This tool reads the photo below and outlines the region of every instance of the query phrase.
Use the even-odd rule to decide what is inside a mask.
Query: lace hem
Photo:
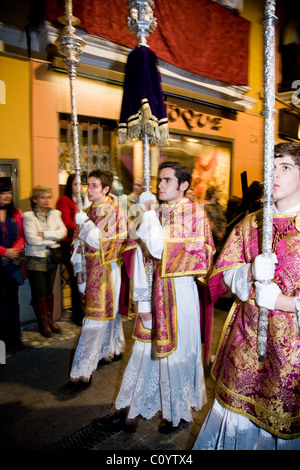
[[[174,426],[178,425],[181,419],[188,422],[193,420],[191,409],[200,410],[207,400],[201,357],[196,358],[196,352],[180,361],[172,359],[172,354],[169,358],[157,359],[151,358],[151,344],[135,341],[133,352],[126,368],[120,390],[115,403],[117,409],[129,407],[128,418],[134,418],[139,415],[147,419],[152,418],[158,411],[162,412],[163,418],[173,422]]]
[[[117,313],[115,321],[99,321],[84,319],[80,336],[73,360],[70,378],[78,380],[82,378],[88,380],[97,368],[99,360],[103,358],[110,360],[115,355],[119,355],[125,350],[125,341],[121,319],[121,315]]]

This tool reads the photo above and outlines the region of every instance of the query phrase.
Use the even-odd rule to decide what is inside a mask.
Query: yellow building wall
[[[263,181],[263,143],[264,139],[263,132],[263,119],[259,116],[246,113],[239,113],[238,118],[238,130],[236,139],[234,143],[233,159],[232,164],[231,187],[231,194],[242,197],[241,175],[245,170],[247,173],[248,186],[254,181]]]
[[[30,90],[30,61],[17,58],[0,55],[0,81],[2,81],[2,95],[0,95],[5,97],[0,102],[0,159],[15,159],[18,161],[19,177],[19,206],[22,211],[28,208],[28,198],[31,188],[32,180],[30,118],[31,113]]]
[[[250,22],[249,52],[248,75],[248,84],[250,91],[246,94],[251,98],[257,100],[255,104],[248,113],[259,115],[263,108],[263,85],[264,63],[264,27],[262,23],[264,18],[264,1],[260,0],[251,0],[249,1],[245,1],[241,17],[242,16]]]

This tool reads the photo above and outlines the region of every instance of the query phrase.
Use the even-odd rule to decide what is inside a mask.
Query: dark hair
[[[0,177],[0,193],[12,191],[12,182],[10,177]]]
[[[64,191],[64,195],[68,197],[72,200],[72,186],[74,179],[75,181],[76,176],[75,172],[74,174],[70,174],[67,180],[66,185]]]
[[[113,181],[113,174],[109,171],[102,170],[98,169],[97,169],[90,171],[89,178],[94,177],[100,180],[103,189],[108,186],[109,188],[108,194],[111,189]]]
[[[188,187],[184,193],[188,190],[192,180],[192,173],[188,168],[177,162],[168,162],[166,161],[162,163],[159,166],[158,170],[160,171],[165,168],[170,168],[174,170],[175,171],[175,175],[178,180],[178,187],[184,182],[188,182],[189,186]]]
[[[11,192],[12,192],[12,185],[11,178],[9,177],[0,177],[0,193]],[[16,210],[16,208],[14,207],[13,198],[9,205],[4,206],[7,212],[7,215],[11,217],[13,216]]]
[[[286,156],[290,156],[293,160],[296,165],[300,168],[300,144],[296,142],[292,142],[290,143],[283,143],[277,144],[274,148],[274,158],[280,158]]]

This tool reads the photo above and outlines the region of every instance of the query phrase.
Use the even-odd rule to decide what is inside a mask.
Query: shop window
[[[113,170],[114,166],[117,122],[115,121],[83,116],[78,116],[78,136],[79,144],[80,166],[83,175],[88,175],[93,169]],[[69,174],[75,172],[76,168],[72,122],[71,114],[59,114],[59,147],[58,152],[59,174],[59,184],[64,185]]]
[[[230,191],[231,162],[232,156],[232,142],[214,139],[200,137],[193,135],[183,135],[172,133],[169,139],[169,146],[160,149],[159,164],[163,161],[177,161],[183,164],[191,170],[193,175],[191,186],[194,192],[198,202],[203,202],[207,188],[212,185],[218,188],[220,196],[220,202],[222,206],[226,207]]]
[[[192,187],[198,202],[203,202],[207,188],[212,185],[219,189],[220,197],[220,202],[225,208],[230,194],[231,180],[232,152],[232,139],[203,137],[191,132],[190,133],[170,132],[169,137],[169,145],[164,147],[159,147],[151,146],[150,150],[151,168],[151,179],[152,191],[155,193],[157,189],[157,173],[159,164],[165,161],[174,161],[182,163],[190,169],[193,175],[191,188]],[[129,194],[132,189],[134,162],[135,158],[139,159],[135,166],[141,170],[137,176],[143,175],[143,158],[141,153],[134,155],[133,143],[129,143],[118,147],[119,158],[118,161],[119,169],[118,176],[124,187],[124,193]]]

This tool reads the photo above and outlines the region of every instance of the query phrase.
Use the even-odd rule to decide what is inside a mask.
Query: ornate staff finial
[[[142,109],[139,114],[142,116],[146,124],[141,139],[143,143],[143,150],[144,176],[145,188],[147,192],[151,190],[150,159],[150,135],[151,137],[151,143],[156,143],[156,145],[162,145],[167,139],[167,119],[162,119],[155,116],[151,121],[151,115],[147,116],[146,109],[148,113],[154,113],[158,110],[151,109],[151,106],[146,106],[149,100],[149,96],[141,96],[144,104]],[[148,47],[146,39],[157,27],[157,21],[153,14],[154,0],[129,0],[128,7],[130,11],[130,17],[127,17],[127,25],[130,30],[138,39],[138,45],[136,49],[139,49],[139,45]],[[121,140],[124,140],[123,131],[128,127],[126,123],[122,121],[121,126],[119,126]],[[156,87],[156,93],[160,93],[160,85]],[[157,101],[160,102],[161,96],[157,96]],[[153,77],[154,82],[159,79]],[[143,81],[143,75],[139,79]],[[155,134],[153,131],[156,125]],[[148,69],[148,74],[152,73]],[[133,129],[132,123],[130,128]],[[141,56],[139,60],[143,60]]]
[[[139,39],[138,45],[148,46],[146,40],[150,33],[151,33],[156,29],[157,25],[156,19],[153,14],[154,2],[151,0],[132,0],[134,1],[129,1],[130,17],[127,18],[127,23],[128,27]]]
[[[59,51],[64,58],[64,63],[70,75],[76,75],[76,70],[80,63],[77,57],[81,54],[86,43],[81,37],[75,35],[76,28],[75,30],[74,26],[80,24],[80,20],[72,15],[72,0],[66,0],[65,5],[66,5],[65,16],[57,18],[60,23],[66,25],[60,33],[56,42],[58,47]]]

